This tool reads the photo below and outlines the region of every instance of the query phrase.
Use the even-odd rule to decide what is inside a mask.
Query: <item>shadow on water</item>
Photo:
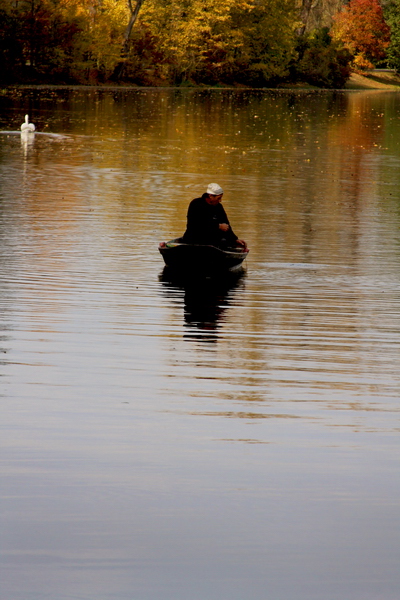
[[[224,321],[226,316],[226,310],[232,305],[234,297],[237,291],[244,286],[246,271],[242,269],[236,272],[210,277],[196,277],[184,276],[165,267],[159,278],[163,288],[163,292],[172,300],[183,300],[183,309],[184,325],[187,330],[183,338],[199,341],[213,343],[220,339],[218,333],[221,325]]]

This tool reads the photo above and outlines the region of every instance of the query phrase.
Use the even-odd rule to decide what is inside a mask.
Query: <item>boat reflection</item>
[[[246,270],[239,270],[238,272],[222,274],[217,277],[190,278],[178,274],[165,267],[160,277],[160,281],[166,294],[173,300],[178,298],[183,299],[184,311],[184,324],[187,329],[184,338],[198,341],[214,343],[218,340],[220,328],[225,319],[227,309],[232,303],[234,296],[239,289],[244,287]]]

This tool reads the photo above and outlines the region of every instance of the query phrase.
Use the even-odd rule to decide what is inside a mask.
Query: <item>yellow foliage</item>
[[[358,53],[357,56],[356,54],[352,63],[356,71],[364,71],[369,70],[374,68],[374,65],[367,59],[363,53]]]
[[[80,67],[85,66],[89,69],[103,70],[107,73],[111,73],[120,59],[123,32],[128,19],[128,12],[125,2],[118,0],[60,0],[57,9],[66,20],[77,22],[82,31],[76,51],[81,58],[78,62]]]
[[[132,31],[127,27],[137,0],[131,0],[131,6],[127,5],[128,0],[18,0],[21,11],[29,14],[33,5],[43,7],[47,15],[61,28],[65,26],[65,43],[63,38],[53,51],[61,70],[66,62],[65,72],[82,81],[90,77],[95,81],[105,80],[113,74],[123,74],[135,82],[135,73],[142,72],[142,81],[158,80],[164,82],[192,81],[197,82],[241,82],[255,85],[286,74],[288,64],[293,56],[296,42],[295,30],[298,25],[296,0],[144,0]],[[252,81],[247,81],[246,76],[251,75]],[[131,37],[125,40],[125,34]]]
[[[287,65],[294,48],[294,33],[297,22],[295,8],[295,0],[148,0],[144,3],[140,16],[140,22],[147,27],[158,41],[158,45],[168,61],[189,78],[204,65],[206,58],[212,55],[214,68],[219,68],[224,64],[227,68],[238,60],[242,63],[254,63],[253,70],[264,70],[267,77],[284,74]]]

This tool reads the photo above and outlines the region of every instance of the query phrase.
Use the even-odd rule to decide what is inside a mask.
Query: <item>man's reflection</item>
[[[235,273],[224,274],[217,277],[196,279],[192,278],[185,278],[174,273],[166,267],[161,274],[160,279],[169,297],[176,299],[177,293],[182,292],[184,301],[184,323],[188,330],[184,337],[207,342],[216,342],[219,336],[218,332],[226,310],[231,304],[236,291],[244,285],[245,270]]]

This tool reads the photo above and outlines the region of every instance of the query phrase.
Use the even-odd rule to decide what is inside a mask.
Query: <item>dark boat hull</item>
[[[243,268],[243,262],[247,256],[249,250],[242,248],[233,248],[225,250],[209,245],[200,245],[184,244],[179,239],[159,244],[159,250],[167,267],[188,273],[207,273],[230,272]]]

